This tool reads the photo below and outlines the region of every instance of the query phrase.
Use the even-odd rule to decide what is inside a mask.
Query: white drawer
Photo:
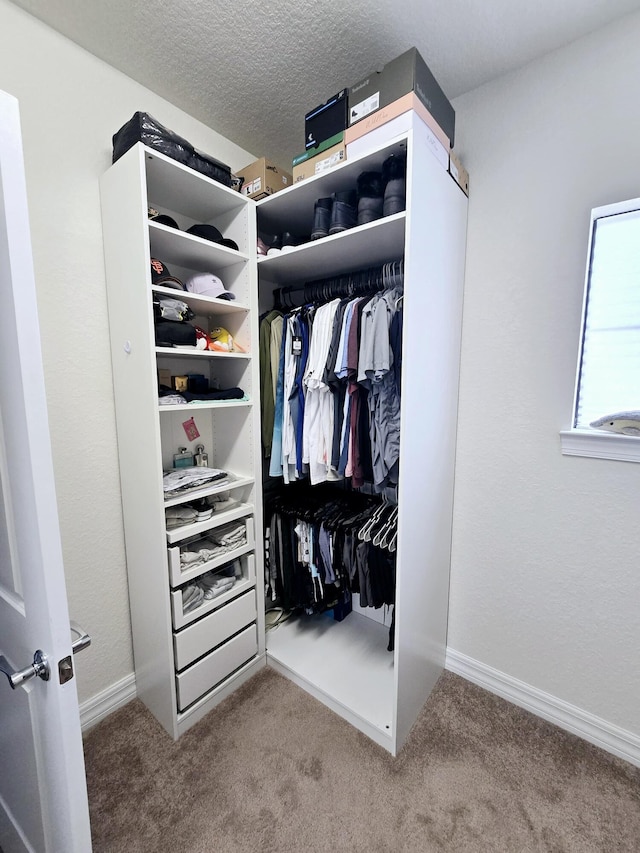
[[[257,613],[255,591],[251,591],[230,602],[182,630],[174,634],[175,667],[179,671],[210,650],[221,644],[229,637],[256,620]]]
[[[170,584],[174,588],[196,578],[213,569],[217,568],[234,559],[253,550],[254,546],[254,528],[253,517],[246,517],[244,521],[247,543],[236,549],[222,554],[206,563],[199,564],[181,571],[180,562],[180,546],[168,547],[168,559],[170,579]]]
[[[216,686],[228,676],[257,654],[258,649],[257,634],[257,626],[253,624],[214,651],[181,673],[176,675],[177,699],[178,711],[182,711],[198,699],[202,695]]]
[[[171,590],[170,595],[172,614],[173,628],[177,631],[213,611],[218,609],[229,601],[236,598],[243,593],[254,588],[256,579],[255,570],[255,554],[247,554],[239,558],[242,566],[242,578],[238,578],[233,587],[215,598],[203,600],[197,607],[184,613],[183,606],[182,588]]]

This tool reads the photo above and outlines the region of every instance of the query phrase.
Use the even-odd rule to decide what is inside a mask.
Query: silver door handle
[[[41,650],[37,650],[34,654],[33,663],[22,670],[16,671],[9,663],[5,656],[0,656],[0,671],[7,675],[11,688],[14,689],[34,677],[38,677],[47,682],[50,677],[50,668],[47,657]]]
[[[72,641],[72,652],[75,654],[87,648],[91,643],[91,637],[84,629],[75,622],[71,620],[70,623],[71,632],[77,635],[77,639]]]

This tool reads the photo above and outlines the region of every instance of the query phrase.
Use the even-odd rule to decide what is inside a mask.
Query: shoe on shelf
[[[313,226],[310,237],[311,240],[316,240],[328,236],[331,218],[331,214],[333,201],[331,197],[319,198],[315,203],[314,208]]]
[[[336,234],[353,227],[357,225],[357,194],[355,190],[334,193],[331,213],[331,217],[329,231],[330,235]]]
[[[281,251],[282,247],[282,239],[281,235],[276,235],[268,247],[267,252],[267,256],[279,255]]]
[[[283,254],[290,251],[305,241],[300,237],[289,232],[283,232],[281,240],[282,244],[281,251]]]
[[[357,194],[358,198],[357,219],[357,225],[362,225],[375,220],[381,218],[383,214],[383,188],[382,173],[375,171],[365,171],[360,174],[357,179]]]
[[[213,509],[207,502],[205,498],[192,502],[191,506],[196,512],[196,520],[201,521],[208,520],[213,514]]]
[[[261,231],[258,232],[257,245],[257,252],[259,256],[265,256],[269,254],[269,250],[275,247],[279,250],[281,245],[280,240],[280,235],[272,235]]]
[[[384,162],[382,168],[382,175],[384,188],[383,211],[383,216],[389,216],[404,210],[406,206],[406,154],[391,154]]]

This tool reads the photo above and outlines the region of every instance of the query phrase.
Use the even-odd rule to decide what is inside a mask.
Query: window
[[[619,412],[640,410],[640,199],[636,199],[592,210],[580,349],[572,425],[575,431],[590,430],[602,449],[602,437],[622,439],[634,459],[640,460],[640,448],[630,448],[627,436],[616,436],[590,429],[590,424],[602,416]],[[608,452],[577,454],[610,456]],[[563,437],[563,452],[573,452],[567,449],[564,432]],[[629,458],[616,453],[612,458]],[[633,444],[640,444],[639,439],[632,439]]]

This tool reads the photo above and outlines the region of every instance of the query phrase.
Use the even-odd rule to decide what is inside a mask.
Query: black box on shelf
[[[408,93],[414,92],[430,113],[449,139],[451,148],[454,144],[455,111],[417,49],[413,47],[398,57],[385,64],[382,70],[373,72],[349,88],[349,108],[348,127],[379,109],[390,104]]]
[[[305,150],[318,148],[320,144],[346,129],[348,116],[348,89],[343,89],[324,103],[305,114]]]

